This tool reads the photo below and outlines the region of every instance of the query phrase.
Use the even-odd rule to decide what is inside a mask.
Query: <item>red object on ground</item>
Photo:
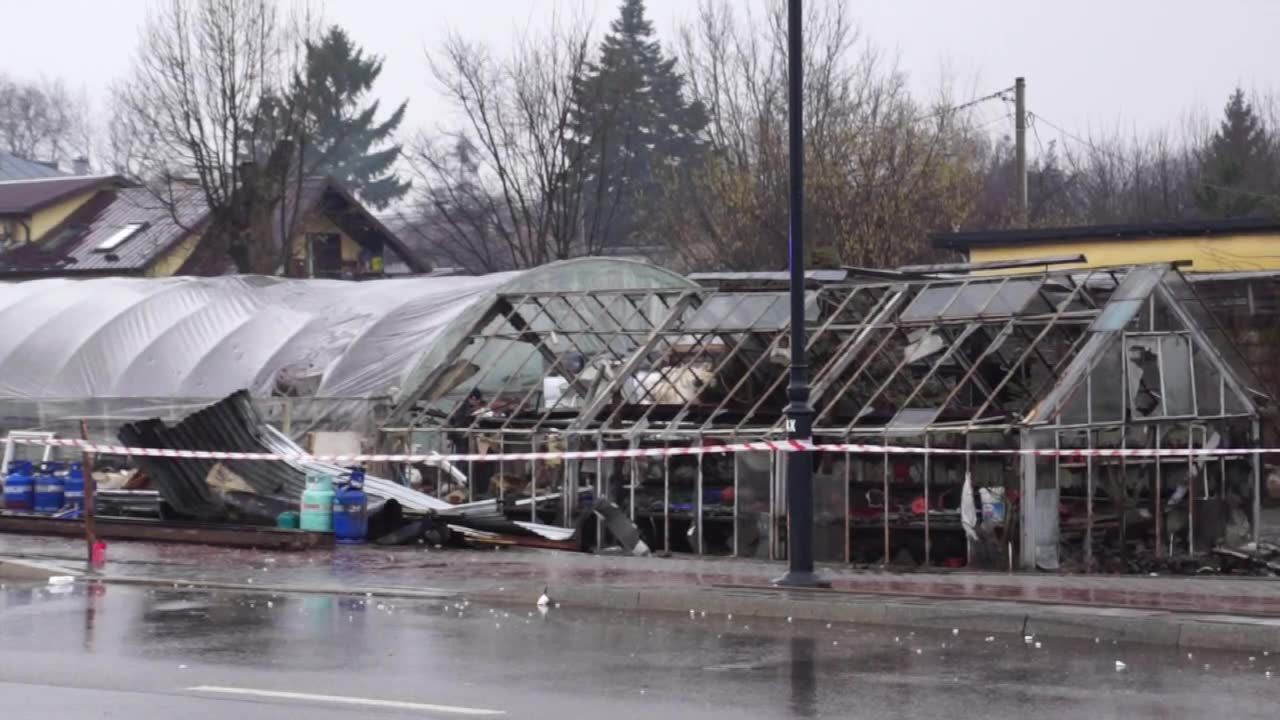
[[[918,496],[911,502],[911,510],[913,514],[922,515],[926,513],[927,509],[925,498],[922,496]]]
[[[105,566],[106,558],[106,543],[103,541],[98,541],[93,544],[92,551],[92,564],[96,569]]]

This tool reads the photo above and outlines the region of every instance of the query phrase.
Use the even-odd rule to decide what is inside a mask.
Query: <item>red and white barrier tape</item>
[[[860,454],[1025,456],[1078,458],[1099,457],[1174,458],[1280,454],[1280,449],[1272,448],[1225,449],[1221,448],[1159,449],[966,449],[932,448],[849,443],[823,444],[797,440],[744,442],[720,445],[494,454],[382,454],[324,455],[256,453],[147,448],[101,444],[73,438],[15,438],[11,441],[21,444],[75,448],[83,452],[106,455],[216,460],[320,462],[341,465],[378,462],[417,463],[448,463],[647,458],[700,455],[718,455],[746,452],[827,452]]]

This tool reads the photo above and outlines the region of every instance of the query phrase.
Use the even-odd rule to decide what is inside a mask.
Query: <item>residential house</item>
[[[61,225],[76,211],[101,192],[124,186],[123,179],[111,176],[55,176],[41,178],[0,181],[0,249],[9,250],[41,241],[53,230]]]
[[[1280,270],[1280,218],[1239,218],[1238,219],[982,231],[933,234],[930,238],[934,247],[963,253],[974,263],[1031,259],[1039,257],[1084,255],[1086,260],[1078,266],[1103,267],[1174,261],[1186,261],[1185,271],[1200,273]]]
[[[219,275],[235,271],[224,251],[205,241],[210,214],[201,191],[195,186],[176,186],[172,197],[162,202],[147,189],[130,184],[117,176],[56,178],[0,183],[0,218],[4,223],[5,242],[0,246],[0,279],[25,279],[54,276],[75,277],[122,275],[157,277],[176,275]],[[283,230],[291,229],[278,273],[285,276],[359,279],[384,276],[387,264],[403,264],[412,273],[425,273],[431,268],[412,253],[345,188],[329,177],[316,177],[302,182],[296,201],[285,202],[273,212],[272,227],[260,229],[277,248],[283,247]]]

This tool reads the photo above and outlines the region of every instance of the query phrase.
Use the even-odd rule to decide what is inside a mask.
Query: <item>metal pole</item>
[[[97,542],[95,520],[95,509],[96,481],[94,477],[94,459],[92,454],[85,452],[82,459],[84,483],[83,515],[85,534],[87,561],[87,567],[90,573],[95,571],[93,552],[94,547]],[[80,428],[82,439],[88,442],[87,424],[85,420],[80,420]]]
[[[790,189],[789,222],[790,320],[791,367],[788,394],[790,403],[787,409],[789,439],[810,442],[813,410],[810,404],[806,350],[804,273],[805,269],[803,229],[804,187],[802,0],[788,0],[789,141]],[[778,585],[801,587],[826,585],[814,572],[813,549],[814,524],[813,520],[812,453],[792,452],[787,455],[787,502],[790,519],[788,537],[789,572],[774,581]]]
[[[1019,76],[1015,81],[1015,157],[1017,180],[1017,196],[1018,222],[1020,227],[1028,227],[1029,222],[1028,205],[1026,134],[1027,125],[1026,120],[1025,79]]]
[[[1262,480],[1262,461],[1260,453],[1253,453],[1251,467],[1254,485],[1253,490],[1253,504],[1251,513],[1253,542],[1259,544],[1261,537],[1261,502]],[[1254,418],[1251,427],[1250,437],[1254,448],[1262,446],[1261,422]],[[1225,478],[1225,466],[1223,472]]]

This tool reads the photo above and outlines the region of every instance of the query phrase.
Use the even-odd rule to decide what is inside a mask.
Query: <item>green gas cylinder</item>
[[[332,507],[334,496],[332,477],[322,473],[308,473],[304,492],[301,499],[300,518],[300,526],[302,530],[316,532],[333,532]]]

